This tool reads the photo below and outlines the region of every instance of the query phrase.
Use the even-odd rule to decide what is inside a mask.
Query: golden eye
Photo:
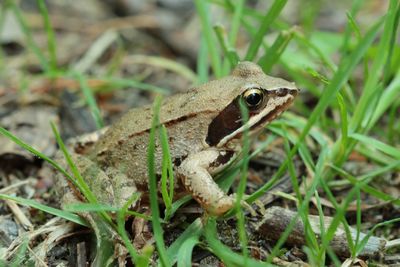
[[[262,103],[263,103],[264,98],[264,94],[263,90],[256,88],[252,88],[250,89],[249,89],[243,93],[243,98],[247,106],[252,109],[256,108]]]

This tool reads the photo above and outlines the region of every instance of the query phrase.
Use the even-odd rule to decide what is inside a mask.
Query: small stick
[[[78,267],[83,267],[87,266],[87,259],[86,261],[87,255],[86,246],[85,242],[81,242],[77,244],[77,261],[76,263]]]

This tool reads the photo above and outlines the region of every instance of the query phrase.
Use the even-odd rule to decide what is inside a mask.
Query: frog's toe
[[[241,202],[241,206],[249,212],[253,217],[257,215],[256,211],[255,211],[251,205],[244,200],[242,198]]]
[[[242,197],[241,202],[240,200],[241,207],[248,211],[252,216],[256,216],[257,213],[256,212],[249,203],[246,202],[246,199],[248,199],[249,195],[245,194]],[[237,198],[237,194],[235,193],[231,195],[235,200],[235,202]]]
[[[207,207],[206,208],[207,213],[212,214],[210,215],[220,216],[222,215],[231,209],[234,205],[235,200],[233,197],[229,196],[223,196],[223,197],[219,199],[214,203],[210,205]]]

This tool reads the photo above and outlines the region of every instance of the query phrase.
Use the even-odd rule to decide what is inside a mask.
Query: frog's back
[[[134,179],[140,184],[147,184],[147,150],[153,114],[151,104],[143,107],[132,109],[106,131],[96,144],[92,152],[91,157],[101,165],[106,166],[112,166],[117,168],[126,170],[127,175]],[[218,111],[217,104],[213,105],[212,102],[219,101],[220,96],[215,97],[211,97],[210,93],[200,89],[194,88],[186,93],[173,96],[165,99],[160,109],[160,122],[166,126],[167,130],[171,156],[175,163],[181,161],[190,153],[202,149],[205,137],[207,133],[209,123]],[[158,169],[162,158],[162,151],[157,141],[156,148],[156,162]]]
[[[190,121],[194,121],[193,117],[199,117],[199,119],[205,119],[202,117],[212,117],[212,114],[217,114],[221,108],[227,105],[229,98],[225,98],[223,94],[228,92],[224,88],[229,79],[230,85],[236,80],[229,76],[226,78],[207,83],[197,88],[194,88],[185,93],[172,96],[164,99],[159,113],[160,123],[166,125],[168,132],[177,125],[180,124],[190,123]],[[112,126],[106,132],[99,141],[97,145],[97,153],[104,149],[112,149],[117,145],[126,143],[129,140],[135,139],[149,134],[153,117],[152,105],[147,105],[142,107],[136,108],[129,111]]]

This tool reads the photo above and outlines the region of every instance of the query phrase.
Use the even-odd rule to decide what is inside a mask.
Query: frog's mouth
[[[275,90],[265,90],[268,97],[268,101],[263,108],[257,111],[249,111],[249,120],[244,125],[241,112],[238,103],[239,99],[236,99],[229,104],[226,108],[219,113],[209,125],[206,141],[208,145],[213,146],[221,147],[231,140],[241,138],[243,132],[248,128],[251,134],[256,133],[266,125],[267,125],[277,117],[290,106],[299,91],[295,89],[280,88]]]
[[[250,131],[256,131],[263,127],[264,126],[268,125],[268,124],[279,116],[286,110],[287,110],[292,103],[294,99],[294,97],[291,97],[284,103],[275,107],[273,110],[262,116],[260,116],[260,119],[254,124],[250,127]]]

